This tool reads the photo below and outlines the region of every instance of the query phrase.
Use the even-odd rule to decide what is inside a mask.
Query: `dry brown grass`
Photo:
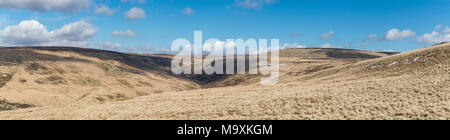
[[[0,112],[1,119],[134,119],[235,119],[268,119],[272,120],[295,119],[401,119],[409,120],[421,119],[441,119],[446,120],[450,119],[450,58],[450,44],[441,44],[441,45],[410,52],[363,61],[364,58],[317,59],[317,55],[312,55],[308,58],[297,57],[283,58],[283,62],[288,64],[282,68],[282,74],[280,84],[275,86],[262,86],[254,85],[192,90],[193,91],[170,92],[139,97],[135,99],[116,102],[107,102],[92,104],[83,104],[78,102],[71,105],[42,107],[12,111]],[[86,96],[98,97],[95,93]],[[362,56],[358,53],[351,56]],[[394,62],[400,62],[391,66]]]
[[[72,104],[78,102],[86,102],[82,104],[94,104],[99,102],[95,99],[102,99],[101,103],[122,100],[117,98],[107,98],[108,95],[114,96],[115,93],[121,93],[128,99],[144,95],[142,94],[136,94],[140,91],[149,91],[148,94],[154,94],[150,91],[158,91],[158,93],[192,89],[201,87],[196,84],[189,81],[171,76],[167,73],[166,67],[164,63],[159,64],[159,61],[168,61],[171,59],[166,59],[160,60],[160,58],[148,57],[97,50],[73,48],[49,47],[42,47],[40,48],[0,48],[0,100],[6,100],[9,102],[42,106],[65,105]],[[79,98],[93,98],[82,100]],[[142,64],[141,61],[147,62]]]
[[[424,79],[419,77],[412,78],[408,76],[385,79],[370,79],[336,84],[332,83],[306,86],[287,86],[254,88],[250,87],[234,88],[223,88],[152,95],[122,102],[92,105],[87,106],[77,105],[54,107],[37,108],[0,113],[0,117],[4,119],[277,119],[394,119],[450,119],[450,100],[448,84],[449,77],[443,77],[439,75],[429,77]],[[434,85],[429,83],[440,83]]]

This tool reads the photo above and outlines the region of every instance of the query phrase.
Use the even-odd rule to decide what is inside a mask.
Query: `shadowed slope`
[[[108,51],[81,48],[61,47],[19,47],[15,48],[0,48],[0,98],[13,103],[29,104],[37,106],[58,105],[63,105],[77,102],[78,103],[94,104],[127,99],[152,94],[159,94],[165,92],[186,90],[200,88],[197,84],[171,74],[170,67],[170,59],[159,57],[134,55]]]

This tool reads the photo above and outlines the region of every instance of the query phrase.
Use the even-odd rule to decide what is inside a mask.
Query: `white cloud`
[[[270,50],[270,46],[269,48],[261,48],[257,49],[251,48],[246,48],[249,49],[245,52],[240,52],[243,50],[235,50],[237,46],[236,42],[233,40],[225,42],[226,41],[219,41],[209,40],[203,44],[203,51],[212,54],[214,54],[219,55],[224,53],[222,52],[233,52],[233,50],[235,54],[254,54],[267,52]],[[189,48],[192,46],[190,45],[189,45],[185,48]],[[295,47],[300,47],[300,45],[296,45]],[[280,49],[285,49],[281,47],[280,47]]]
[[[430,45],[439,43],[443,42],[447,42],[450,41],[450,29],[449,27],[445,27],[443,30],[444,25],[437,25],[434,31],[430,33],[427,33],[421,36],[417,37],[414,41],[419,43],[430,44]]]
[[[55,37],[55,39],[67,40],[72,41],[83,41],[88,39],[94,36],[96,32],[96,29],[94,27],[85,21],[83,20],[78,22],[77,22],[66,25],[61,28],[51,32]]]
[[[248,9],[258,9],[262,8],[266,5],[271,5],[275,4],[280,0],[235,0],[235,3],[234,3],[236,7],[238,7]]]
[[[397,51],[390,49],[386,49],[388,50],[383,50],[383,52],[395,52]]]
[[[132,3],[137,2],[141,4],[147,3],[146,2],[146,0],[120,0],[120,1],[125,3],[126,2],[134,2]]]
[[[102,5],[98,7],[97,8],[95,11],[95,13],[104,15],[108,15],[109,16],[114,14],[114,10],[110,9],[108,6]]]
[[[188,7],[183,9],[183,14],[188,15],[190,16],[194,14],[195,12],[192,8]]]
[[[417,38],[416,39],[415,41],[420,43],[429,44],[434,44],[444,42],[450,41],[450,33],[445,33],[443,34],[436,31],[431,32],[433,33],[428,33],[421,36]]]
[[[146,17],[146,12],[141,8],[133,7],[132,9],[127,12],[126,11],[126,15],[125,13],[127,19],[130,20],[142,19]]]
[[[136,33],[132,32],[134,31],[128,30],[126,31],[114,31],[110,34],[117,37],[118,36],[128,37],[132,37],[136,36]]]
[[[103,49],[114,50],[116,50],[122,47],[122,45],[117,43],[105,42],[99,42],[96,44],[100,45]]]
[[[443,32],[447,34],[450,34],[450,28],[448,27],[446,27]]]
[[[328,39],[333,38],[334,34],[334,32],[333,31],[329,31],[329,32],[323,34],[320,38],[323,39]]]
[[[227,43],[223,41],[218,41],[214,42],[205,42],[205,44],[203,46],[203,51],[208,52],[218,51],[221,50],[225,51],[230,50],[234,50],[235,46],[236,48],[236,43],[233,41],[227,42]]]
[[[343,48],[340,46],[336,46],[330,44],[330,43],[326,43],[322,45],[321,48]]]
[[[395,28],[390,30],[389,30],[387,34],[385,35],[384,39],[389,41],[402,40],[406,38],[411,37],[416,35],[416,33],[410,30],[405,30],[401,31]]]
[[[43,12],[50,11],[55,11],[73,13],[80,11],[81,9],[89,7],[89,6],[92,1],[93,0],[0,0],[0,8],[21,9],[25,9],[33,11]]]
[[[307,46],[300,45],[297,43],[289,44],[287,43],[280,47],[280,49],[297,48],[306,48]]]
[[[39,22],[34,20],[29,20],[31,21],[22,21],[19,25],[9,26],[8,26],[0,32],[0,35],[2,39],[3,43],[11,44],[16,45],[32,45],[50,41],[51,35],[51,34],[44,25],[40,24]]]
[[[29,20],[27,21],[23,21],[18,25],[13,25],[5,27],[4,29],[0,31],[0,36],[3,44],[10,45],[31,45],[36,46],[40,45],[59,46],[68,46],[87,47],[88,43],[86,41],[94,36],[97,30],[84,20],[69,24],[66,25],[59,29],[49,32],[45,26],[35,20]]]
[[[214,45],[218,43],[219,42],[213,43],[208,42],[204,44],[203,47],[203,51],[207,52],[211,52],[214,51],[216,46]]]

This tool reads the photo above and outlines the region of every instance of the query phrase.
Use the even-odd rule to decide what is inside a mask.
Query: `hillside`
[[[74,103],[87,104],[92,104],[129,99],[135,97],[166,92],[196,89],[200,88],[197,84],[171,75],[169,65],[170,59],[159,57],[143,56],[91,49],[63,47],[18,47],[16,48],[0,48],[0,100],[3,100],[4,104],[22,104],[30,106],[40,106],[63,105]]]
[[[320,71],[348,64],[351,64],[370,59],[378,58],[388,56],[387,54],[375,52],[359,50],[342,49],[322,48],[299,48],[295,49],[286,49],[280,51],[280,83],[287,83],[294,80],[298,81],[300,77],[304,76]],[[215,87],[238,86],[255,86],[259,85],[260,78],[262,78],[262,75],[251,75],[246,74],[242,75],[228,75],[212,82],[208,83],[203,86],[212,88]]]
[[[174,91],[161,94],[152,94],[134,99],[123,101],[100,104],[74,104],[62,106],[51,106],[0,112],[0,118],[5,119],[450,119],[450,63],[450,43],[435,46],[390,56],[382,55],[378,57],[359,55],[337,59],[317,57],[332,55],[327,53],[317,54],[310,54],[309,59],[302,56],[294,57],[292,51],[287,51],[290,55],[285,54],[281,61],[286,64],[282,71],[281,83],[275,86],[241,85],[230,87],[200,89],[178,92]],[[8,83],[5,87],[11,87]],[[314,49],[303,49],[310,51]]]

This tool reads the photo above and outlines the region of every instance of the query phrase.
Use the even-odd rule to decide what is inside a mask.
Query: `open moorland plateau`
[[[273,86],[263,86],[258,84],[262,75],[176,75],[171,72],[171,55],[148,55],[130,54],[92,49],[64,47],[26,47],[0,48],[0,119],[33,119],[67,120],[92,119],[108,120],[124,119],[128,120],[155,119],[169,120],[174,119],[202,120],[231,119],[297,120],[322,119],[397,119],[401,120],[432,119],[450,120],[450,43],[444,43],[433,46],[399,54],[356,50],[312,48],[280,50],[280,82]]]

